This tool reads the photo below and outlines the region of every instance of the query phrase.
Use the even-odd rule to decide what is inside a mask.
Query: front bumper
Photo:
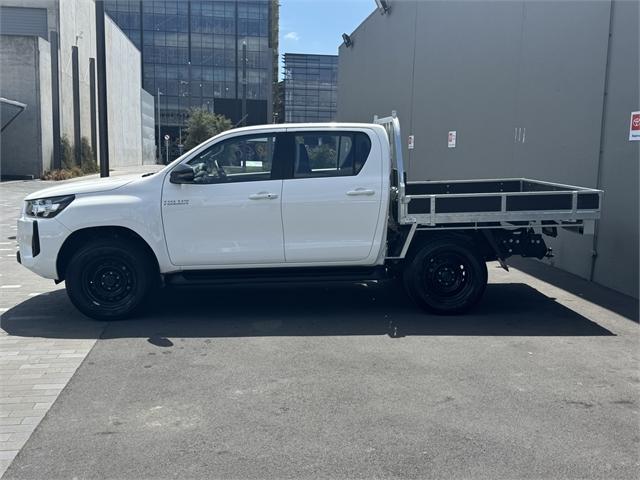
[[[27,217],[24,213],[17,221],[17,238],[19,250],[17,256],[17,261],[30,270],[45,278],[58,279],[58,275],[56,265],[58,254],[65,240],[71,232],[55,218],[48,219]]]

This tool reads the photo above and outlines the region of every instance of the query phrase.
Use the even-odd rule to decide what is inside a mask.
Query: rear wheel
[[[98,320],[116,320],[125,318],[134,313],[147,297],[156,282],[158,275],[147,252],[139,245],[119,239],[94,240],[84,245],[75,253],[66,269],[66,287],[68,295],[74,305],[85,315]]]
[[[404,271],[404,285],[410,297],[423,308],[441,314],[451,314],[462,313],[477,304],[484,292],[487,282],[487,270],[485,261],[475,250],[472,244],[463,239],[446,237],[429,242],[416,254]]]

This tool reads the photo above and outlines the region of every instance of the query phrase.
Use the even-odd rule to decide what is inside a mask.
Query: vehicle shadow
[[[10,335],[56,338],[118,338],[147,337],[151,343],[164,342],[166,338],[179,337],[315,336],[386,335],[392,338],[425,335],[490,336],[601,336],[614,334],[591,320],[556,302],[526,284],[512,283],[489,284],[484,298],[478,307],[465,315],[443,316],[428,314],[413,305],[398,285],[288,285],[255,287],[177,288],[161,290],[151,301],[149,307],[135,319],[107,323],[90,320],[74,309],[63,290],[32,298],[16,306],[2,315],[1,326]]]
[[[560,288],[575,295],[616,313],[636,323],[640,322],[639,300],[589,281],[572,274],[545,264],[539,260],[514,257],[508,262],[519,270]]]

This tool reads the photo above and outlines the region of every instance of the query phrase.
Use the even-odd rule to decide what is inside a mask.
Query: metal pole
[[[247,48],[246,41],[243,41],[242,48],[242,112],[243,126],[246,126],[246,119],[247,113],[246,109],[247,105],[246,106],[247,84],[246,74],[247,54]]]
[[[74,140],[74,157],[76,166],[81,166],[81,147],[80,102],[80,90],[79,67],[79,59],[78,46],[74,45],[72,48],[72,86],[73,114]]]
[[[157,152],[157,156],[158,164],[162,164],[162,143],[161,130],[160,107],[160,97],[161,93],[159,87],[157,90],[156,104],[157,102],[157,117],[158,133]]]
[[[97,76],[99,115],[99,129],[100,171],[101,177],[109,177],[109,171],[108,129],[107,102],[106,60],[105,22],[104,0],[98,0],[95,2],[96,20],[96,41],[97,63]]]
[[[169,142],[167,141],[165,141],[166,155],[165,157],[168,164],[169,161]]]
[[[59,77],[59,42],[57,32],[50,31],[51,59],[52,89],[52,112],[53,116],[52,120],[53,142],[53,168],[58,169],[62,168],[61,155],[60,113],[60,100]],[[97,152],[94,146],[94,154],[97,155]]]

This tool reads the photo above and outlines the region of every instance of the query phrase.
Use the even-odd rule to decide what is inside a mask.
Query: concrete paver
[[[88,320],[84,328],[87,332],[87,338],[53,338],[9,335],[0,328],[0,477],[54,402],[91,349],[105,325]],[[14,306],[29,299],[44,296],[61,289],[50,280],[43,279],[16,263],[16,221],[22,207],[22,200],[28,193],[62,183],[41,180],[4,182],[0,184],[0,272],[0,316],[4,314]],[[160,166],[150,166],[121,168],[111,173],[115,176],[159,170]],[[37,318],[53,318],[65,312],[43,310],[26,316],[25,321]],[[98,178],[97,174],[66,181],[71,182]]]

